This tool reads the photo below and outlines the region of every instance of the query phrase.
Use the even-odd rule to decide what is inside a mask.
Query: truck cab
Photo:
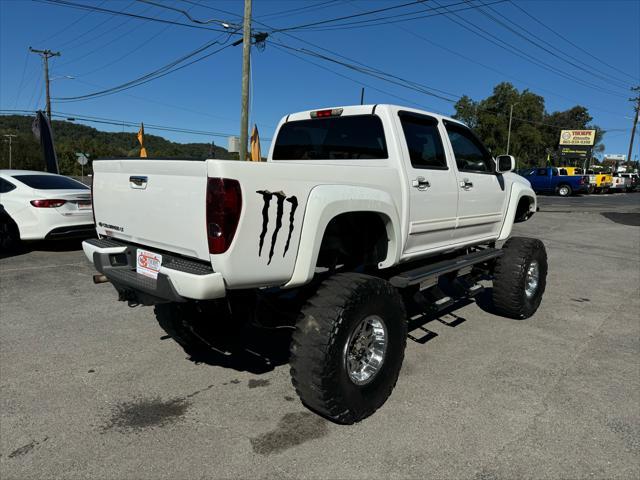
[[[566,168],[548,167],[533,168],[521,170],[520,174],[530,181],[532,187],[536,192],[543,193],[555,194],[566,197],[576,193],[588,193],[589,185],[588,177],[581,175],[569,175]]]

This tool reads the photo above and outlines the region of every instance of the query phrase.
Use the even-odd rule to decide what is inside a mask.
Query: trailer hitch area
[[[130,290],[122,289],[118,289],[118,301],[126,301],[129,307],[134,308],[140,305],[136,293]]]

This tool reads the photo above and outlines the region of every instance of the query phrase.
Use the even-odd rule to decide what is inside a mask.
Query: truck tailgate
[[[208,261],[209,257],[206,229],[206,205],[207,171],[206,162],[181,160],[102,160],[94,162],[93,199],[97,233],[146,246]]]

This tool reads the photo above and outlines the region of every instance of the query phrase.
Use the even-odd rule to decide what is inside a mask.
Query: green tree
[[[505,153],[509,134],[509,117],[512,105],[513,111],[509,152],[514,155],[518,161],[519,166],[545,165],[548,152],[556,153],[561,129],[596,129],[596,147],[600,148],[603,133],[599,127],[591,124],[592,118],[584,106],[576,106],[566,111],[547,113],[544,98],[528,90],[519,91],[510,83],[504,82],[495,86],[491,95],[484,99],[476,101],[465,95],[456,103],[454,116],[473,128],[483,142],[495,154]]]

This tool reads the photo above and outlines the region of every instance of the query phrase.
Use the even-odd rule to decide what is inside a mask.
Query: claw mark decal
[[[265,236],[266,236],[269,218],[269,207],[273,194],[265,189],[255,192],[263,196],[264,205],[262,209],[262,230],[259,239],[259,256],[261,256]]]
[[[261,256],[265,238],[267,234],[269,221],[269,212],[271,201],[275,195],[276,199],[276,220],[274,230],[271,237],[271,243],[269,249],[268,265],[271,263],[275,250],[277,239],[279,232],[282,227],[282,221],[284,213],[285,200],[291,204],[289,215],[289,227],[287,240],[284,248],[283,257],[285,256],[289,248],[294,227],[295,212],[298,206],[298,201],[296,196],[287,197],[285,193],[281,191],[275,192],[271,192],[267,190],[260,190],[255,192],[259,194],[263,197],[262,219],[262,229],[259,238],[259,256]]]
[[[294,220],[295,212],[297,208],[298,204],[296,195],[291,197],[287,198],[287,202],[291,202],[291,208],[289,218],[289,229],[288,236],[284,250],[283,255],[283,259],[286,254],[289,248],[290,242],[294,228]]]
[[[274,253],[275,247],[276,242],[279,231],[282,225],[282,220],[284,208],[284,202],[286,198],[286,194],[282,191],[274,193],[277,198],[277,206],[276,223],[275,228],[273,232],[269,254],[269,259],[267,265],[270,264]]]

